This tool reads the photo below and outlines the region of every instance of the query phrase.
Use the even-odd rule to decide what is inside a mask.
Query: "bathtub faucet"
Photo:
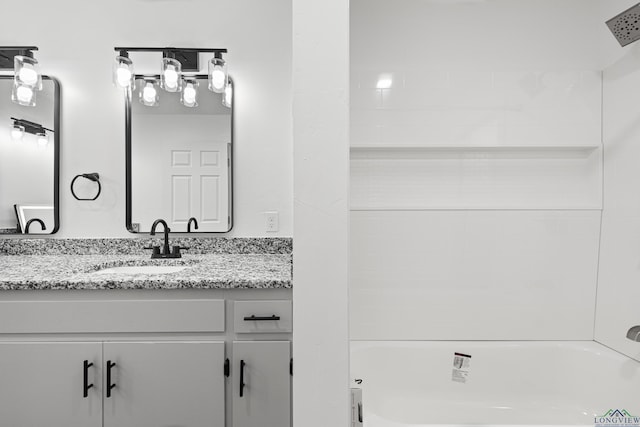
[[[626,337],[631,340],[633,341],[640,342],[640,325],[638,325],[631,327],[628,331]]]

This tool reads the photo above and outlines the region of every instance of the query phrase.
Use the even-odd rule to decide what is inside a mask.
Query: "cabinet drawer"
[[[225,302],[221,299],[207,299],[197,300],[193,299],[139,300],[103,300],[61,301],[0,301],[0,333],[113,333],[196,332],[225,332]]]
[[[269,301],[234,301],[234,329],[236,333],[284,333],[292,331],[292,310],[291,301],[285,300],[273,300]]]

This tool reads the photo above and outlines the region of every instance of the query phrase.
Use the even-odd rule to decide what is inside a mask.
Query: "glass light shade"
[[[140,90],[139,95],[139,100],[142,105],[154,107],[159,105],[159,97],[157,85],[155,80],[145,80],[143,86]]]
[[[182,87],[181,70],[181,63],[177,60],[173,58],[164,57],[162,61],[161,80],[160,85],[165,91],[170,92],[177,92],[181,91]]]
[[[226,63],[222,58],[218,58],[214,57],[209,61],[208,66],[208,74],[209,78],[208,89],[216,93],[224,93],[226,88],[228,78],[227,71],[227,67]]]
[[[25,128],[22,126],[14,124],[11,130],[11,135],[12,139],[16,141],[20,141],[24,138]]]
[[[227,81],[226,87],[222,98],[222,104],[226,107],[230,108],[232,107],[233,95],[233,86],[231,82],[232,81]]]
[[[36,136],[37,140],[37,144],[39,148],[44,148],[48,145],[49,141],[49,139],[47,135],[43,132],[44,133],[37,133]]]
[[[14,77],[14,81],[16,85],[28,87],[34,90],[42,90],[42,79],[37,60],[26,56],[16,55],[14,58],[14,68],[15,72]]]
[[[197,89],[199,84],[195,78],[190,77],[184,79],[183,88],[181,96],[181,102],[184,106],[189,107],[198,107],[197,98]]]
[[[123,88],[128,88],[135,89],[135,84],[133,64],[129,57],[117,56],[114,62],[113,71],[113,83],[117,86]]]
[[[11,98],[13,102],[18,104],[22,106],[34,107],[36,104],[36,93],[34,88],[14,82]]]

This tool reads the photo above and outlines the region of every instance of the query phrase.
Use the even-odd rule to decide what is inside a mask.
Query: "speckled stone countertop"
[[[260,239],[190,238],[172,240],[171,244],[191,247],[180,259],[150,259],[149,252],[141,248],[150,244],[159,244],[157,239],[10,239],[0,241],[0,290],[87,289],[175,289],[292,288],[292,274],[291,239]],[[96,273],[106,268],[121,266],[145,266],[149,265],[174,266],[187,266],[184,270],[164,274]]]

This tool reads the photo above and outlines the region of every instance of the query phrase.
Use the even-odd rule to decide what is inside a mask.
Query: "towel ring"
[[[71,192],[75,199],[81,201],[93,201],[97,199],[101,193],[101,184],[99,178],[99,173],[86,173],[77,175],[72,179],[70,187]],[[74,190],[74,185],[76,180],[81,177],[85,178],[98,184],[98,190],[96,195],[92,198],[81,198],[77,196]]]

